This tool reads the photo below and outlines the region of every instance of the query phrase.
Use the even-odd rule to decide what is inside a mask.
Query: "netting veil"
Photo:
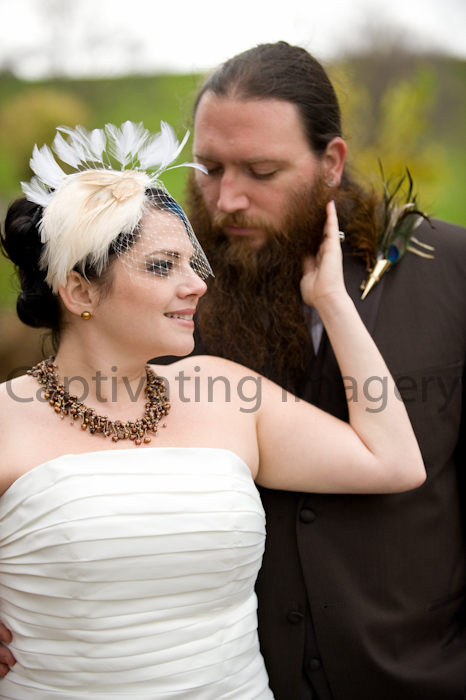
[[[60,160],[75,170],[68,175],[57,163],[51,150],[45,145],[39,150],[36,144],[29,164],[34,173],[30,182],[20,183],[26,198],[44,208],[38,229],[44,246],[40,262],[41,269],[47,272],[46,281],[55,293],[66,281],[67,274],[74,268],[84,274],[86,266],[91,265],[100,275],[107,266],[109,250],[116,253],[135,282],[149,287],[152,275],[182,274],[197,274],[204,279],[213,272],[183,210],[167,191],[158,177],[164,170],[179,166],[170,166],[180,153],[189,135],[179,144],[171,127],[162,121],[160,133],[152,134],[140,124],[127,121],[119,128],[111,124],[89,132],[81,126],[74,128],[58,127],[52,148]],[[204,169],[199,164],[183,163],[188,166]]]

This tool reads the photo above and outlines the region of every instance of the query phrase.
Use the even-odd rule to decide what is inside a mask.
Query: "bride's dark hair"
[[[44,328],[52,330],[52,336],[58,335],[60,327],[61,311],[59,297],[54,295],[45,281],[46,271],[39,270],[39,261],[43,247],[38,229],[38,224],[42,216],[42,207],[23,198],[19,198],[11,205],[8,210],[1,238],[2,252],[15,264],[21,287],[16,306],[18,316],[22,322],[35,328]]]

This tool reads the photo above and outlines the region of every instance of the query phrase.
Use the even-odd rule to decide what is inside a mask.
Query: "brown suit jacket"
[[[276,700],[297,700],[303,665],[306,610],[310,607],[319,653],[312,666],[317,682],[324,671],[335,700],[458,700],[466,698],[466,567],[464,517],[466,506],[466,428],[462,403],[465,397],[463,380],[466,351],[466,229],[436,221],[434,232],[425,221],[416,232],[416,238],[435,247],[435,260],[426,260],[408,252],[361,303],[359,285],[366,276],[361,262],[349,254],[345,256],[345,277],[349,291],[399,385],[425,460],[428,477],[422,488],[404,494],[371,496],[298,494],[260,489],[267,516],[267,541],[263,566],[257,583],[260,641]],[[343,419],[347,414],[340,373],[329,343],[302,389],[302,396]],[[375,399],[384,388],[376,379],[368,389]],[[374,401],[375,409],[383,406],[382,400]]]

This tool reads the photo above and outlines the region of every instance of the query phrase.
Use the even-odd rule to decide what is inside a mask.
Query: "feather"
[[[412,242],[425,249],[426,250],[434,251],[435,249],[434,247],[424,243],[420,241],[416,238],[413,235],[411,238],[411,242]]]
[[[384,183],[383,196],[380,211],[380,218],[382,222],[382,230],[376,248],[376,255],[377,259],[366,282],[362,285],[363,291],[362,300],[366,297],[374,285],[379,281],[383,274],[402,259],[406,252],[413,252],[425,258],[433,258],[434,256],[419,252],[411,244],[412,240],[421,246],[425,245],[413,238],[413,233],[423,219],[430,221],[427,216],[418,209],[416,197],[413,193],[413,181],[408,168],[405,175],[397,179],[385,180],[382,165],[379,163]],[[407,191],[402,191],[407,179],[408,183]]]
[[[204,173],[204,174],[208,174],[208,169],[203,165],[199,163],[187,162],[183,162],[185,163],[178,164],[166,169],[167,170],[175,169],[181,167],[191,167],[200,171]]]
[[[95,130],[90,134],[83,126],[77,126],[76,128],[70,137],[73,143],[82,148],[83,156],[83,162],[97,162],[102,163],[102,153],[105,147],[106,141],[103,130]],[[98,149],[96,149],[92,140],[92,135],[94,135],[95,142]],[[97,134],[94,132],[101,132]]]
[[[159,133],[149,139],[139,152],[139,158],[142,169],[150,169],[161,164],[163,157],[163,145],[161,139],[161,134]]]
[[[33,154],[29,162],[30,167],[37,177],[42,180],[44,184],[54,189],[56,189],[66,176],[65,172],[60,167],[55,160],[50,149],[45,145],[39,150],[36,144],[33,150]]]
[[[181,143],[178,147],[176,152],[173,157],[172,160],[176,160],[176,159],[182,151],[187,142],[188,139],[191,131],[187,130],[183,139]],[[161,124],[165,124],[163,121]],[[170,128],[168,124],[166,126]]]
[[[187,136],[189,136],[189,131],[185,137],[181,145],[181,147],[176,137],[173,128],[165,122],[161,121],[161,141],[163,145],[163,153],[161,163],[161,168],[166,169],[168,165],[176,159],[181,151],[182,148],[186,142]]]
[[[81,126],[77,126],[74,131],[70,132],[69,139],[70,143],[81,153],[81,158],[82,162],[86,162],[89,158],[90,155],[88,143],[88,132]]]
[[[142,169],[151,169],[157,166],[160,166],[164,158],[164,144],[160,133],[149,139],[139,152],[139,157]]]
[[[167,166],[176,159],[183,149],[188,139],[190,134],[188,129],[181,143],[176,139],[174,131],[171,126],[161,120],[161,132],[150,138],[140,151],[139,156],[140,163],[142,168],[147,169],[153,168],[157,165],[160,165],[155,175],[156,177],[164,171],[180,167],[192,167],[206,174],[208,172],[205,166],[197,163],[187,162],[169,167]]]
[[[61,134],[57,133],[53,143],[54,150],[62,160],[76,168],[83,166],[88,163],[98,163],[105,167],[102,156],[106,143],[105,132],[101,129],[95,129],[90,133],[81,126],[77,126],[74,130],[64,126],[57,127],[57,132],[61,131],[69,136],[66,142]]]
[[[171,126],[162,121],[161,124],[161,131],[157,134],[150,138],[142,148],[139,154],[140,163],[143,168],[152,168],[158,165],[160,172],[166,168],[179,154],[179,143]]]
[[[47,270],[46,281],[55,293],[66,281],[67,273],[77,265],[81,265],[82,271],[87,261],[95,265],[98,273],[102,272],[107,263],[109,246],[119,233],[129,233],[136,227],[143,213],[145,193],[148,183],[148,176],[142,172],[120,172],[100,170],[89,170],[71,175],[53,195],[46,209],[40,226],[42,242],[46,244],[40,262],[41,269]],[[113,196],[112,191],[123,183],[129,183],[131,187],[131,196]]]
[[[63,137],[61,133],[57,133],[53,141],[52,146],[54,151],[60,159],[60,160],[76,169],[81,165],[84,154],[81,148],[77,149],[75,145],[71,142],[67,142]]]
[[[102,161],[102,155],[105,149],[107,140],[105,133],[103,129],[94,129],[89,136],[90,143],[92,151],[95,155],[95,159]]]
[[[186,133],[180,145],[171,126],[161,120],[161,132],[150,138],[142,148],[139,154],[140,163],[142,167],[146,169],[153,168],[158,165],[157,175],[169,168],[168,167],[179,155],[184,147],[189,137],[189,129]],[[190,163],[184,163],[174,167],[181,167],[185,165],[196,166]]]
[[[432,255],[418,250],[412,246],[408,246],[407,250],[419,256],[420,257],[427,259],[433,259],[436,257]]]
[[[50,202],[51,194],[49,190],[42,180],[35,176],[33,176],[30,182],[21,182],[22,189],[28,200],[38,204],[43,207],[47,207]]]
[[[122,171],[132,160],[137,160],[139,151],[143,146],[149,135],[148,130],[143,127],[142,123],[136,124],[127,120],[119,130],[114,124],[107,124],[104,129],[109,137],[109,153],[121,166]]]
[[[408,249],[413,233],[423,218],[429,220],[418,208],[416,198],[413,194],[413,181],[408,168],[406,174],[396,180],[392,179],[384,182],[384,192],[382,205],[383,209],[383,217],[385,225],[377,246],[377,258],[382,259],[388,259],[393,264],[399,261]],[[407,192],[403,193],[403,188],[407,178],[408,186]]]

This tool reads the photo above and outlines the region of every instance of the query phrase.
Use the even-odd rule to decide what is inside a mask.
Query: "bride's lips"
[[[194,324],[193,317],[195,313],[196,309],[191,308],[187,309],[183,309],[169,312],[163,314],[173,322],[190,329],[194,328]]]

